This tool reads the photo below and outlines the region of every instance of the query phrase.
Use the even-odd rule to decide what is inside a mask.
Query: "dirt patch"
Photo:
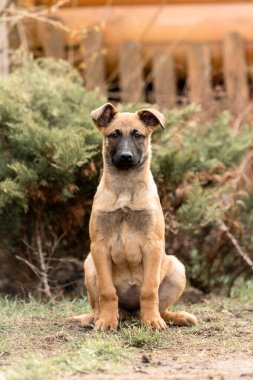
[[[211,379],[218,380],[253,379],[253,313],[252,302],[247,304],[234,301],[226,301],[216,298],[191,306],[191,311],[195,312],[199,319],[199,325],[193,328],[179,328],[170,326],[166,335],[166,341],[163,348],[159,347],[152,349],[143,347],[138,355],[124,365],[123,371],[119,374],[85,374],[77,373],[67,379],[70,380],[173,380],[207,380]],[[59,380],[68,380],[60,376]]]
[[[120,374],[101,374],[97,375],[77,374],[67,379],[72,380],[146,380],[194,380],[198,379],[201,380],[209,379],[218,380],[253,379],[253,358],[243,354],[233,354],[225,355],[219,358],[207,353],[203,350],[197,354],[184,354],[179,357],[169,357],[168,353],[163,351],[157,351],[145,355],[150,357],[150,363],[142,363],[142,356],[134,363],[130,363],[128,370]],[[65,380],[62,376],[59,380]]]

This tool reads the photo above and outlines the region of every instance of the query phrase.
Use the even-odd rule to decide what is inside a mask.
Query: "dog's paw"
[[[178,326],[190,326],[198,324],[198,321],[196,317],[192,314],[184,311],[178,312],[171,312],[167,311],[162,315],[166,322],[170,322]]]
[[[156,330],[160,330],[168,328],[167,327],[166,323],[163,318],[159,317],[152,317],[150,318],[142,318],[142,323],[146,326]]]
[[[73,322],[80,323],[81,326],[86,327],[91,325],[95,323],[95,322],[98,318],[97,314],[94,312],[90,312],[92,313],[89,313],[81,315],[69,317],[67,319],[68,321]]]
[[[95,328],[99,331],[113,330],[117,330],[118,324],[118,318],[105,318],[101,317],[96,321],[95,326]]]
[[[182,312],[183,315],[179,318],[177,322],[182,326],[190,326],[199,324],[197,319],[193,314],[186,312]]]

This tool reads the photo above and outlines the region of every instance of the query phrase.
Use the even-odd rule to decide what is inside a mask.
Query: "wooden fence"
[[[8,62],[8,27],[6,22],[1,22],[1,18],[0,20],[0,75],[5,76],[8,74],[9,65]],[[7,4],[7,0],[0,0],[0,14],[2,13],[1,12]]]
[[[78,48],[81,52],[82,70],[86,85],[90,89],[97,89],[110,98],[124,102],[132,102],[153,101],[163,108],[175,106],[183,98],[179,90],[177,74],[173,54],[169,48],[164,51],[157,51],[151,58],[150,72],[144,78],[144,66],[141,43],[136,41],[129,41],[123,44],[118,51],[118,73],[117,92],[110,93],[111,84],[110,78],[106,77],[106,57],[102,32],[94,31],[89,32]],[[250,105],[250,70],[247,65],[245,44],[239,34],[232,32],[226,36],[222,42],[222,60],[223,64],[222,73],[222,96],[217,96],[213,82],[213,71],[211,61],[210,46],[206,43],[187,43],[185,50],[187,70],[184,92],[184,102],[193,102],[201,105],[204,110],[211,110],[213,106],[223,102],[224,106],[230,109],[235,115],[246,111]],[[66,48],[64,44],[64,36],[62,31],[49,24],[44,24],[39,26],[41,42],[46,56],[53,56],[57,58],[66,58]],[[147,96],[147,86],[152,89],[152,95]]]

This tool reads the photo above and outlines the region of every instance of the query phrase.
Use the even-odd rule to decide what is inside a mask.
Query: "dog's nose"
[[[133,156],[131,152],[122,152],[120,157],[122,161],[124,161],[128,162],[132,160],[133,158]]]

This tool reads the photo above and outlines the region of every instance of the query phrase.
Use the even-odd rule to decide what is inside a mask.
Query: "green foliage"
[[[246,228],[247,235],[250,234],[253,229],[253,189],[252,189],[247,193],[239,196],[238,199],[239,208],[240,212],[240,216]],[[251,239],[252,245],[253,243],[253,236],[252,234]]]
[[[2,80],[0,84],[0,126],[2,133],[2,138],[5,142],[6,149],[1,154],[1,159],[8,163],[7,167],[14,171],[7,170],[4,174],[15,178],[16,182],[21,183],[27,175],[38,184],[42,183],[47,186],[49,182],[55,182],[63,188],[75,175],[79,167],[90,161],[97,153],[96,147],[100,142],[99,136],[95,131],[89,118],[90,110],[100,104],[102,100],[87,92],[82,85],[81,80],[77,73],[64,62],[56,63],[51,60],[28,62],[25,66],[13,73],[7,81]],[[15,160],[15,164],[11,161]]]
[[[247,150],[252,145],[253,137],[253,132],[252,127],[247,125],[242,127],[241,131],[235,131],[230,128],[230,118],[229,113],[225,112],[211,122],[202,123],[192,120],[186,123],[185,118],[194,112],[194,108],[191,107],[182,114],[182,119],[180,120],[181,113],[173,117],[171,114],[167,114],[168,119],[167,123],[170,128],[166,130],[164,134],[160,136],[159,145],[155,150],[152,167],[157,178],[160,182],[164,180],[170,183],[178,184],[184,180],[193,173],[211,170],[220,163],[226,169],[235,166],[240,160]],[[181,123],[185,123],[185,126],[180,134],[176,132]]]
[[[253,133],[251,126],[243,126],[239,132],[230,128],[231,118],[230,114],[227,112],[223,112],[222,114],[211,122],[206,123],[204,126],[193,124],[192,128],[188,128],[185,130],[186,144],[186,148],[198,153],[198,157],[196,170],[209,170],[218,163],[222,162],[225,167],[228,168],[238,163],[247,149],[252,145]]]
[[[244,125],[238,130],[234,130],[230,127],[231,118],[227,112],[222,113],[212,121],[199,122],[191,107],[189,113],[184,113],[182,118],[173,117],[167,114],[168,129],[154,137],[155,141],[152,168],[158,186],[163,207],[166,215],[167,247],[168,252],[177,255],[186,264],[188,276],[192,284],[206,292],[214,289],[225,292],[229,290],[239,274],[243,272],[246,277],[252,275],[251,271],[239,256],[234,246],[220,230],[220,221],[224,219],[240,244],[253,258],[253,243],[252,238],[253,226],[252,207],[253,203],[251,193],[237,202],[237,194],[233,192],[231,181],[224,179],[236,176],[235,169],[252,145],[253,135],[252,125]]]
[[[218,221],[222,217],[223,211],[219,203],[215,198],[217,196],[217,192],[211,190],[205,190],[201,187],[199,183],[195,183],[192,190],[189,195],[187,200],[179,209],[177,214],[179,222],[183,228],[190,229],[197,229],[209,225]]]
[[[92,93],[86,91],[77,72],[64,62],[56,62],[52,60],[29,61],[6,79],[0,79],[0,142],[1,146],[0,155],[1,168],[0,173],[0,204],[1,214],[5,214],[3,208],[12,204],[19,204],[26,209],[31,206],[31,200],[39,191],[44,193],[44,201],[49,202],[47,191],[52,199],[60,199],[64,203],[71,195],[67,188],[69,184],[77,184],[80,180],[80,170],[97,155],[100,137],[93,126],[89,116],[91,109],[101,104],[104,100]]]
[[[2,209],[14,201],[16,201],[21,204],[25,207],[26,203],[25,202],[25,195],[21,188],[19,184],[9,178],[6,179],[0,182],[0,208],[3,208]]]
[[[71,235],[72,230],[74,235],[83,227],[85,210],[77,211],[80,200],[88,193],[90,199],[95,190],[99,172],[93,164],[100,160],[98,153],[101,139],[90,119],[90,111],[106,100],[93,93],[89,92],[84,88],[81,77],[70,65],[65,62],[46,59],[35,61],[31,60],[15,71],[6,79],[0,78],[0,233],[2,237],[0,245],[0,260],[4,260],[3,255],[7,256],[24,252],[24,247],[30,247],[29,253],[23,254],[35,267],[39,266],[36,254],[37,249],[35,236],[39,227],[46,258],[52,254],[52,250],[59,236],[66,231]],[[84,228],[84,235],[87,240],[87,233]],[[82,256],[81,248],[72,247],[79,250]],[[83,244],[83,239],[76,245]],[[33,273],[26,273],[29,278]]]

